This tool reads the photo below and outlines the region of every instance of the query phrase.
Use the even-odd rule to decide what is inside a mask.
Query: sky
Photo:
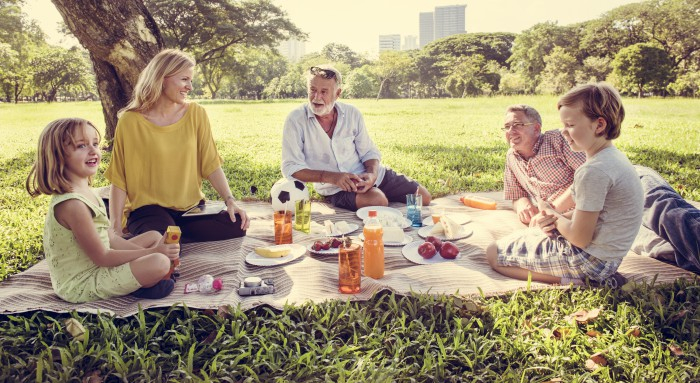
[[[508,32],[519,33],[540,22],[551,21],[563,26],[597,18],[608,11],[622,5],[641,1],[634,0],[425,0],[272,0],[278,6],[286,11],[291,21],[310,36],[306,44],[306,53],[318,51],[327,44],[332,42],[346,45],[356,52],[374,55],[378,49],[378,36],[384,34],[398,34],[403,35],[419,35],[419,12],[432,12],[435,6],[466,4],[466,32]],[[58,31],[57,23],[62,20],[51,0],[26,0],[24,11],[33,19],[38,21],[43,31],[48,35],[50,43],[68,47],[78,43],[74,40],[66,40]]]

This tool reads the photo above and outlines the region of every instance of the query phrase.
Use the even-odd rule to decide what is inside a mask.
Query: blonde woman
[[[112,182],[109,207],[111,228],[117,235],[123,235],[123,219],[130,234],[136,235],[153,230],[164,233],[169,225],[181,226],[183,242],[216,241],[244,236],[249,223],[246,212],[237,205],[221,166],[222,162],[215,145],[206,111],[198,104],[187,101],[187,94],[191,91],[195,60],[180,50],[167,49],[157,54],[140,74],[130,103],[119,112],[119,120],[116,128],[111,161],[104,176]],[[205,179],[209,181],[225,203],[227,210],[215,215],[183,217],[183,212],[204,201],[201,182]]]

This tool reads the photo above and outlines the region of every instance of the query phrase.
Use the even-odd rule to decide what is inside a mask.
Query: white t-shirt
[[[614,260],[623,258],[630,249],[639,230],[642,221],[644,196],[640,180],[635,169],[626,156],[615,147],[611,146],[602,150],[589,159],[575,171],[572,193],[577,210],[592,212],[600,212],[593,237],[592,242],[583,250],[601,260]]]

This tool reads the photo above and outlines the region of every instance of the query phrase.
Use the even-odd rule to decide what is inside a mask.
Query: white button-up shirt
[[[285,177],[291,179],[293,174],[300,170],[307,169],[358,174],[366,172],[364,162],[373,159],[381,160],[381,155],[368,134],[362,115],[356,107],[336,101],[335,108],[338,113],[336,125],[332,138],[330,139],[317,120],[313,112],[306,103],[290,113],[285,121],[283,135],[281,171]],[[322,195],[332,195],[342,190],[335,185],[328,183],[314,183],[315,190]],[[376,187],[382,182],[386,170],[381,164],[377,170]]]

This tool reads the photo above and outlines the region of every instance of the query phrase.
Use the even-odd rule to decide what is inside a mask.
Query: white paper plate
[[[284,257],[276,258],[269,258],[263,257],[252,251],[246,255],[246,262],[252,265],[261,266],[278,266],[292,261],[300,257],[306,253],[306,249],[303,245],[297,244],[284,244],[282,245],[275,245],[270,247],[274,249],[281,248],[290,248],[290,253]]]
[[[413,240],[411,236],[404,234],[404,238],[402,242],[384,242],[384,245],[387,246],[392,247],[403,246],[409,243]],[[361,241],[364,241],[364,237],[363,233],[362,233],[358,236]]]
[[[458,224],[463,225],[467,223],[471,222],[472,219],[466,214],[462,213],[446,213],[445,215],[450,218]],[[424,226],[429,226],[434,224],[432,220],[432,216],[429,216],[424,219],[423,220],[422,222]]]
[[[379,213],[380,212],[397,215],[403,217],[401,211],[394,208],[383,206],[369,206],[358,209],[356,213],[357,217],[363,220],[367,218],[370,210],[375,210]]]
[[[313,244],[309,244],[311,245],[307,245],[305,249],[309,251],[311,254],[318,255],[335,255],[339,254],[339,248],[335,248],[331,247],[330,249],[326,250],[313,250],[312,248]]]
[[[402,255],[407,259],[412,262],[425,265],[430,264],[453,261],[452,259],[446,259],[442,257],[438,253],[430,259],[423,258],[418,252],[418,247],[426,241],[415,241],[405,245],[402,249]],[[461,252],[457,255],[456,259],[461,259]]]
[[[346,235],[351,233],[354,232],[359,229],[359,225],[357,224],[352,223],[348,223],[349,231],[338,233],[330,234],[329,236],[327,233],[327,236],[334,237],[338,237]],[[325,228],[323,232],[325,235]]]
[[[467,227],[462,226],[462,233],[458,237],[449,239],[445,236],[444,232],[437,234],[431,234],[430,232],[434,225],[424,226],[418,231],[418,235],[422,238],[426,238],[428,236],[432,235],[441,240],[446,241],[444,240],[450,241],[457,240],[469,237],[473,234],[473,230]]]

